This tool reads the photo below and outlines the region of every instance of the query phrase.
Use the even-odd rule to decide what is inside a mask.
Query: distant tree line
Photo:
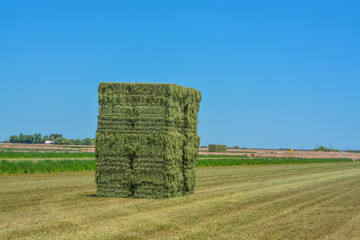
[[[36,133],[32,135],[26,135],[21,133],[17,136],[18,135],[11,135],[8,141],[5,140],[4,142],[17,143],[26,143],[30,144],[33,143],[38,144],[45,143],[45,141],[54,141],[55,144],[64,145],[94,145],[95,143],[95,138],[74,139],[64,138],[62,134],[58,134],[52,133],[54,134],[46,135],[42,136],[40,133]]]
[[[237,145],[236,145],[232,147],[227,147],[227,149],[248,149],[245,147],[241,147]]]
[[[314,151],[318,151],[331,152],[339,152],[339,150],[331,148],[327,148],[323,146],[321,146],[319,147],[314,149]]]

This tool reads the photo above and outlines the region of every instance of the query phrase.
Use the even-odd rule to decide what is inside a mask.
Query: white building
[[[54,141],[45,141],[45,144],[54,144]]]

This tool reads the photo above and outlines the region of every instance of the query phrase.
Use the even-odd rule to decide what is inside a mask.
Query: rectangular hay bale
[[[226,152],[226,145],[225,145],[209,144],[209,152]]]
[[[99,83],[99,107],[98,125],[96,136],[96,149],[97,167],[96,172],[97,196],[151,198],[163,198],[190,194],[194,192],[196,176],[195,165],[200,139],[197,134],[198,114],[201,98],[200,92],[191,88],[187,88],[174,84],[128,83]]]

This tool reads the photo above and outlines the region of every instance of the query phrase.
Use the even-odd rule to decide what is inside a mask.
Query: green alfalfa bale
[[[191,88],[187,88],[180,86],[176,84],[167,84],[145,83],[99,83],[99,105],[115,101],[114,103],[119,103],[123,100],[117,100],[120,99],[125,99],[127,95],[130,98],[135,98],[138,96],[143,96],[146,98],[151,98],[151,96],[158,98],[164,98],[183,99],[185,95],[197,95],[199,98],[200,92],[196,90]],[[151,103],[151,101],[148,102]]]
[[[184,146],[183,167],[184,184],[183,191],[184,194],[192,194],[194,191],[196,179],[196,170],[195,168],[196,160],[198,153],[198,146],[199,148],[200,138],[196,135],[198,134],[190,133],[186,133],[185,136]]]
[[[131,197],[133,193],[132,190],[132,185],[112,185],[106,186],[100,185],[98,184],[96,195],[96,196],[101,197],[122,197],[126,198],[127,197]]]
[[[148,84],[126,83],[100,83],[99,88],[99,118],[97,134],[97,157],[99,161],[99,170],[96,175],[104,173],[105,178],[97,177],[99,183],[105,183],[101,186],[97,185],[99,191],[107,192],[112,196],[117,194],[124,197],[124,192],[115,191],[117,186],[122,189],[130,189],[132,197],[142,197],[159,198],[176,196],[191,192],[191,185],[195,186],[195,168],[192,168],[198,147],[198,142],[195,137],[188,138],[187,134],[197,134],[197,114],[201,97],[200,92],[194,89],[186,88],[173,84]],[[111,174],[119,167],[127,172],[126,180],[116,178]],[[117,155],[118,163],[114,161]],[[192,138],[196,140],[190,144]],[[130,164],[130,170],[126,169]]]
[[[152,198],[157,199],[166,197],[165,196],[165,190],[163,186],[164,185],[158,185],[150,183],[140,183],[142,184],[137,184],[133,186],[133,192],[132,197],[137,198]]]
[[[184,183],[183,181],[182,162],[182,157],[183,149],[182,147],[184,136],[177,132],[170,132],[164,133],[152,134],[152,143],[156,146],[163,146],[163,154],[162,160],[147,158],[147,161],[139,161],[136,158],[133,162],[133,175],[136,180],[134,183],[134,196],[138,197],[146,195],[153,196],[152,194],[145,192],[152,188],[152,191],[159,191],[158,185],[163,186],[159,193],[153,193],[156,198],[161,196],[162,198],[176,196],[180,195],[182,191]],[[144,183],[147,186],[153,186],[153,188],[147,187],[145,191],[143,187]]]
[[[115,95],[113,94],[122,95],[149,95],[162,96],[166,96],[166,88],[168,88],[170,84],[145,83],[129,83],[109,82],[103,82],[99,84],[99,95]]]
[[[194,191],[196,180],[196,168],[194,167],[192,168],[186,169],[185,168],[183,172],[184,180],[183,194],[186,195],[195,193],[194,192]]]
[[[165,103],[167,99],[165,96],[145,95],[124,95],[126,94],[117,95],[114,97],[111,95],[99,94],[99,103],[101,106],[108,105],[119,105],[140,106],[165,106]]]
[[[124,170],[114,169],[97,169],[95,177],[97,188],[97,196],[107,196],[111,197],[116,196],[123,197],[127,197],[131,196],[132,192],[131,169]]]
[[[209,144],[209,152],[226,152],[226,145],[225,145]]]

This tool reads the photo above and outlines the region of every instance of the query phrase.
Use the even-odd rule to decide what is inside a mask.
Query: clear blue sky
[[[0,141],[7,139],[11,134],[61,133],[70,138],[94,137],[97,125],[97,89],[99,82],[146,82],[175,83],[201,90],[203,98],[200,109],[198,129],[202,145],[213,143],[268,148],[314,148],[316,144],[344,149],[360,149],[360,0],[323,1],[305,0],[287,1],[84,1],[75,0],[67,1],[34,1],[0,0]]]

